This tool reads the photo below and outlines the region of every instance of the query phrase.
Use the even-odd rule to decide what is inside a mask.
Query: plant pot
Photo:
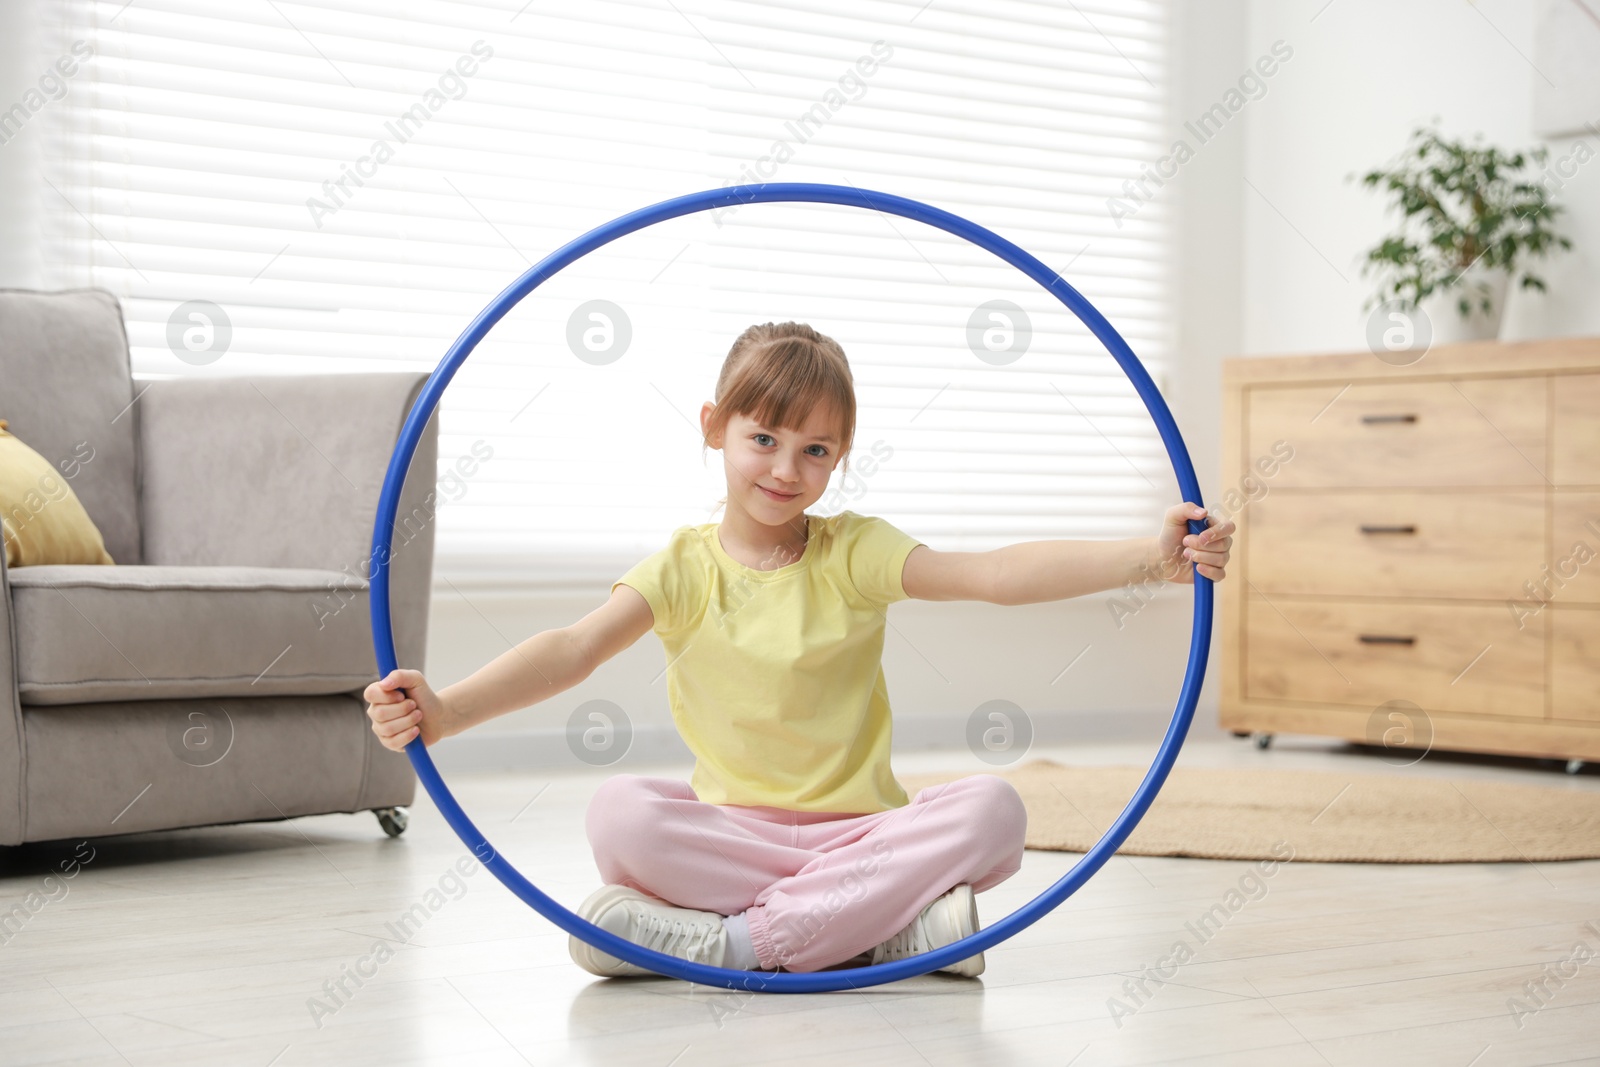
[[[1494,339],[1499,336],[1511,274],[1506,270],[1475,265],[1462,275],[1457,285],[1447,290],[1437,291],[1421,303],[1421,309],[1428,318],[1434,344]],[[1457,303],[1464,295],[1471,303],[1471,313],[1463,318]],[[1482,311],[1481,302],[1486,293],[1490,302],[1490,311]]]

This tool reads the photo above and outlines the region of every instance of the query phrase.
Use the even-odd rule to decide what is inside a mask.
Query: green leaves
[[[1550,202],[1550,191],[1538,172],[1524,176],[1524,169],[1543,168],[1548,151],[1543,147],[1508,154],[1491,145],[1445,140],[1435,128],[1417,127],[1408,145],[1389,166],[1370,170],[1359,177],[1362,185],[1383,191],[1400,215],[1400,230],[1365,252],[1361,273],[1378,277],[1379,290],[1367,303],[1368,308],[1394,297],[1416,304],[1436,292],[1462,288],[1456,307],[1465,318],[1475,306],[1491,311],[1488,289],[1469,286],[1462,278],[1472,266],[1520,272],[1519,287],[1545,291],[1545,281],[1527,268],[1528,260],[1573,247],[1569,239],[1555,232],[1551,225],[1564,208]]]

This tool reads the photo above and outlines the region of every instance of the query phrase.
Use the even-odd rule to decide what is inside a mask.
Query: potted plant
[[[1492,338],[1498,335],[1509,281],[1519,273],[1519,288],[1545,290],[1545,281],[1526,267],[1530,259],[1543,257],[1554,248],[1571,249],[1571,240],[1552,231],[1551,224],[1563,208],[1550,202],[1549,191],[1531,168],[1541,169],[1547,154],[1544,147],[1512,153],[1478,143],[1447,140],[1433,127],[1415,128],[1410,142],[1387,168],[1374,169],[1361,176],[1362,185],[1386,191],[1401,215],[1399,230],[1365,252],[1362,275],[1377,275],[1381,285],[1366,307],[1396,300],[1422,311],[1431,322],[1434,340]]]

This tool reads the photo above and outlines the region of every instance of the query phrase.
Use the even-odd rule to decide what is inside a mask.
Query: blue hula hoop
[[[1123,368],[1153,418],[1170,457],[1184,501],[1203,504],[1191,460],[1170,410],[1146,370],[1121,336],[1085,298],[1039,259],[988,229],[939,208],[899,196],[838,185],[803,183],[769,183],[708,190],[669,199],[621,216],[569,242],[526,271],[489,303],[462,333],[427,380],[401,429],[381,491],[372,544],[371,623],[381,677],[397,668],[391,624],[388,576],[391,536],[403,484],[421,434],[456,370],[495,324],[536,287],[583,256],[620,237],[656,223],[705,210],[771,202],[812,202],[875,210],[925,223],[967,240],[1022,271],[1062,302],[1100,341]],[[496,878],[526,903],[564,931],[616,957],[660,974],[738,991],[819,992],[866,987],[923,974],[957,962],[1012,937],[1061,904],[1106,863],[1143,816],[1171,770],[1192,720],[1207,666],[1213,612],[1213,582],[1195,570],[1193,624],[1186,673],[1176,708],[1154,761],[1126,807],[1095,845],[1048,890],[1009,916],[961,940],[912,958],[858,968],[802,973],[747,971],[698,964],[636,945],[575,915],[537,888],[499,854],[456,802],[419,737],[405,749],[418,777],[454,831]],[[1207,528],[1202,520],[1189,520],[1189,532],[1197,534]]]

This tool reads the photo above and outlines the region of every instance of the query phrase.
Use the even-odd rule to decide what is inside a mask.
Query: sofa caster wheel
[[[1581,759],[1568,759],[1565,765],[1566,774],[1573,775],[1579,774],[1585,765],[1585,761]]]
[[[386,807],[388,808],[372,809],[386,835],[392,838],[400,836],[408,826],[409,819],[407,809],[403,807]]]
[[[1274,736],[1272,733],[1258,731],[1251,734],[1256,748],[1264,750],[1270,747]]]

